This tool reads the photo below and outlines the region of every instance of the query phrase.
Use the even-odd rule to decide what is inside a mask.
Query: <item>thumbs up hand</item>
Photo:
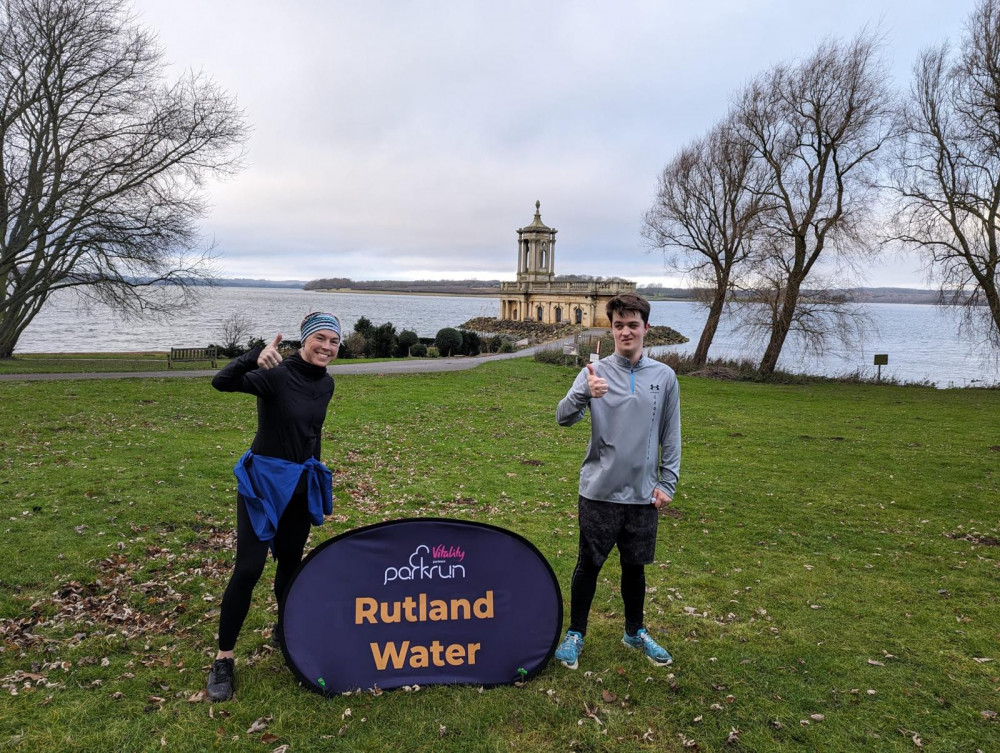
[[[606,380],[596,375],[595,369],[593,363],[588,363],[586,367],[588,372],[587,377],[588,388],[592,398],[601,398],[608,392],[609,386]]]
[[[272,343],[266,346],[261,352],[257,360],[258,367],[264,369],[269,369],[278,365],[283,360],[277,348],[282,340],[282,336],[279,332]]]

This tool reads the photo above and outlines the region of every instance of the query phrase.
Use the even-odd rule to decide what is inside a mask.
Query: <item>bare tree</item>
[[[895,226],[895,238],[924,253],[931,275],[940,282],[943,303],[965,307],[967,322],[976,326],[983,321],[986,337],[994,352],[1000,348],[1000,296],[998,270],[1000,259],[1000,236],[997,214],[1000,209],[1000,1],[982,0],[971,15],[958,54],[953,58],[946,44],[923,52],[916,64],[910,96],[904,107],[904,137],[900,143],[894,186],[903,203]]]
[[[739,96],[736,108],[739,131],[774,179],[765,196],[777,209],[766,216],[771,252],[779,258],[767,267],[771,273],[779,269],[783,275],[777,287],[778,304],[768,342],[759,367],[762,374],[772,374],[797,312],[803,285],[828,247],[836,255],[867,248],[866,223],[876,203],[873,173],[878,166],[876,155],[892,134],[893,103],[874,37],[863,32],[849,42],[827,41],[799,65],[779,65],[754,79]]]
[[[706,283],[699,297],[708,307],[708,316],[693,357],[695,365],[704,366],[736,274],[751,254],[762,210],[766,208],[766,196],[770,174],[755,163],[752,145],[737,136],[732,119],[726,119],[711,130],[709,134],[685,147],[663,170],[654,204],[645,214],[642,231],[650,246],[664,252],[666,265]]]
[[[870,317],[843,292],[835,287],[834,282],[826,273],[813,271],[809,278],[809,288],[801,288],[788,331],[788,338],[792,340],[805,355],[822,356],[833,343],[843,347],[849,347],[861,339],[871,324]],[[788,264],[794,260],[765,247],[753,261],[752,271],[742,276],[731,292],[731,302],[738,327],[752,340],[768,339],[779,324],[784,310],[786,285],[790,272]]]
[[[55,290],[75,288],[122,311],[165,311],[176,305],[192,281],[207,274],[208,252],[195,250],[199,241],[197,222],[205,210],[204,179],[237,171],[248,128],[236,102],[200,74],[189,73],[170,85],[164,80],[163,57],[153,34],[130,18],[125,0],[0,0],[0,358],[10,357],[21,333]],[[177,283],[154,293],[152,286]]]
[[[220,326],[220,334],[224,348],[231,351],[236,350],[247,343],[251,336],[255,325],[251,317],[243,312],[235,312],[223,320]]]

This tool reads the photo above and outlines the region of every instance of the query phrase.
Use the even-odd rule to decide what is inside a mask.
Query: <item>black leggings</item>
[[[234,570],[222,600],[220,611],[219,651],[232,651],[250,607],[253,589],[262,574],[271,542],[262,542],[256,536],[242,495],[237,495],[237,543]],[[279,522],[273,542],[277,566],[274,584],[274,593],[279,603],[293,573],[301,561],[310,526],[306,493],[296,493],[291,499]]]
[[[596,564],[581,554],[578,559],[572,578],[571,591],[571,619],[569,629],[578,632],[582,635],[586,634],[589,613],[596,590],[598,578],[602,565]],[[643,627],[644,618],[645,578],[644,565],[621,562],[621,593],[624,604],[625,622],[625,630],[630,635],[635,635],[638,630]]]

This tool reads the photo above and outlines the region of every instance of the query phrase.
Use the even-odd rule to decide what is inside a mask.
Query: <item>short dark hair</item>
[[[626,293],[618,295],[609,300],[606,306],[606,314],[610,323],[613,323],[613,314],[617,313],[621,317],[628,313],[636,313],[640,315],[644,324],[648,324],[650,310],[650,306],[649,302],[640,296]]]

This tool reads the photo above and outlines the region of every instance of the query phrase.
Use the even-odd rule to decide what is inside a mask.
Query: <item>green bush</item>
[[[576,366],[578,362],[576,356],[564,354],[561,349],[551,348],[536,351],[533,359],[537,362],[568,366]]]
[[[412,347],[419,343],[419,339],[416,333],[410,330],[405,330],[400,332],[397,338],[397,346],[394,355],[397,357],[405,357],[412,354]]]
[[[368,343],[367,342],[366,356],[373,358],[388,358],[392,357],[397,346],[397,339],[395,326],[391,322],[387,322],[371,330],[371,334],[367,337]]]
[[[361,335],[367,339],[370,337],[374,329],[374,325],[370,320],[363,316],[357,320],[354,326],[354,332]]]
[[[409,352],[412,357],[422,358],[428,356],[428,347],[422,343],[418,342],[411,346]]]
[[[430,358],[436,358],[440,356],[440,352],[438,348],[434,346],[431,346],[427,348],[426,356]]]
[[[511,340],[507,339],[503,339],[497,351],[497,352],[502,353],[511,353],[515,351],[515,345]]]
[[[440,329],[435,338],[435,344],[440,354],[447,356],[456,355],[462,352],[461,351],[463,340],[461,332],[455,328],[448,327]]]
[[[459,352],[463,355],[472,356],[476,356],[480,354],[482,349],[481,339],[478,333],[473,331],[459,330],[462,337],[462,344]]]

